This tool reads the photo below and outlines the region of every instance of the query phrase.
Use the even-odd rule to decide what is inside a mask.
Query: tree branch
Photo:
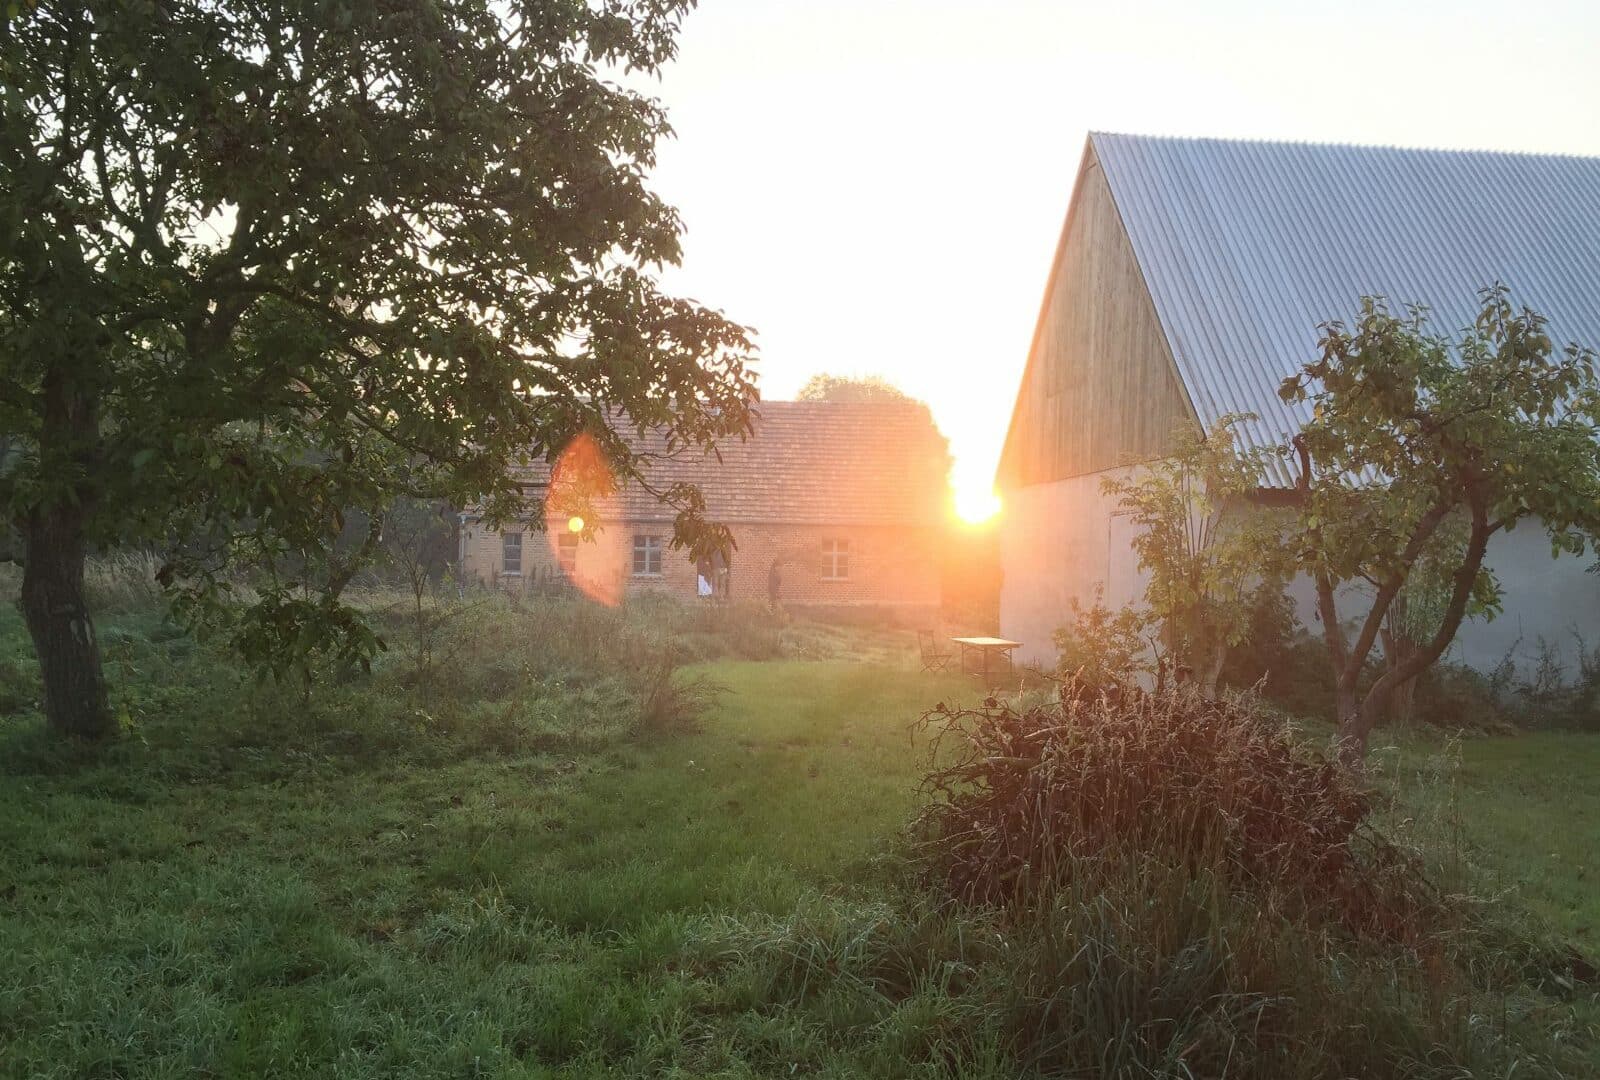
[[[1393,600],[1403,586],[1413,565],[1451,508],[1451,503],[1442,500],[1429,509],[1417,523],[1403,552],[1399,566],[1394,569],[1379,588],[1353,648],[1346,659],[1346,671],[1352,685],[1376,640],[1384,619]]]
[[[1391,668],[1370,687],[1362,706],[1363,716],[1374,722],[1398,686],[1420,674],[1435,662],[1447,649],[1465,616],[1493,528],[1487,520],[1482,505],[1473,506],[1473,523],[1462,565],[1455,572],[1452,595],[1437,631],[1427,645],[1412,653],[1402,662]]]

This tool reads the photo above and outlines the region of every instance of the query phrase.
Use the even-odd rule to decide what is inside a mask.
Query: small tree
[[[1600,523],[1600,470],[1594,352],[1574,345],[1556,351],[1537,312],[1515,309],[1504,286],[1487,288],[1476,323],[1455,342],[1430,334],[1420,309],[1396,317],[1379,298],[1365,298],[1353,329],[1336,322],[1322,326],[1321,355],[1281,386],[1284,400],[1310,402],[1313,416],[1293,442],[1300,466],[1291,527],[1291,551],[1315,585],[1323,637],[1335,679],[1339,757],[1349,766],[1360,767],[1372,726],[1384,715],[1396,690],[1441,657],[1471,608],[1493,611],[1501,591],[1483,561],[1491,537],[1531,517],[1549,534],[1553,553],[1581,554]],[[1357,693],[1364,667],[1408,582],[1427,558],[1443,560],[1431,573],[1449,585],[1425,639],[1398,656],[1362,696]],[[1369,586],[1366,610],[1349,635],[1338,611],[1343,586],[1360,582]],[[1447,540],[1451,528],[1460,529],[1460,544]]]
[[[796,399],[802,401],[874,402],[883,401],[912,403],[915,399],[880,376],[842,376],[824,373],[811,376],[796,395]]]
[[[1262,487],[1271,450],[1241,448],[1235,428],[1250,416],[1231,415],[1220,418],[1203,437],[1187,429],[1176,435],[1174,452],[1128,476],[1102,479],[1102,492],[1116,497],[1139,529],[1132,543],[1141,567],[1150,573],[1145,595],[1149,612],[1162,629],[1171,658],[1192,671],[1202,695],[1214,697],[1228,649],[1241,643],[1249,632],[1257,591],[1264,582],[1281,584],[1286,568],[1277,522],[1271,514],[1251,501]]]
[[[396,499],[384,516],[381,541],[383,561],[400,577],[411,600],[411,613],[416,639],[415,663],[419,683],[427,692],[438,631],[453,611],[430,610],[427,602],[430,593],[447,572],[452,561],[457,555],[457,525],[448,506],[441,501],[409,497]]]
[[[1054,631],[1054,642],[1058,651],[1057,675],[1075,690],[1103,691],[1130,686],[1139,673],[1150,671],[1149,645],[1144,636],[1148,620],[1144,612],[1129,606],[1113,611],[1104,604],[1102,592],[1098,589],[1087,607],[1074,598],[1070,602],[1071,620]]]

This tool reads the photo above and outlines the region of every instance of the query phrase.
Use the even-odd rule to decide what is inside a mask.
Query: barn
[[[1436,329],[1449,332],[1472,323],[1482,288],[1503,281],[1518,302],[1547,315],[1553,340],[1600,347],[1600,158],[1091,133],[1086,144],[1038,318],[996,478],[1006,506],[1000,615],[1003,636],[1026,642],[1026,658],[1049,662],[1051,634],[1075,597],[1087,603],[1099,589],[1112,607],[1137,601],[1144,591],[1127,521],[1099,490],[1102,476],[1162,456],[1182,428],[1201,429],[1227,413],[1257,414],[1242,432],[1250,445],[1281,444],[1304,422],[1300,407],[1280,401],[1276,388],[1315,353],[1320,323],[1355,318],[1360,296],[1384,296],[1395,307],[1426,305]],[[1462,627],[1454,658],[1480,668],[1532,654],[1543,642],[1571,653],[1577,633],[1600,644],[1600,577],[1586,572],[1592,559],[1553,558],[1543,531],[1528,524],[1495,540],[1488,559],[1507,592],[1502,616]],[[1302,623],[1313,625],[1309,596],[1300,596]]]

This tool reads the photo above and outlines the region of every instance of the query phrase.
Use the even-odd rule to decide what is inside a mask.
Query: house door
[[[729,595],[731,578],[731,567],[728,559],[719,554],[700,560],[697,566],[697,594],[700,599],[726,601]]]

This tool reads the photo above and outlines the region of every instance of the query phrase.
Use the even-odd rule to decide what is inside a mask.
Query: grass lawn
[[[827,1049],[787,1022],[775,1024],[706,977],[673,964],[713,917],[788,913],[814,895],[865,880],[912,806],[914,762],[906,727],[922,706],[963,687],[897,670],[835,663],[718,663],[714,672],[732,691],[703,733],[584,757],[533,753],[429,767],[348,767],[314,755],[284,759],[246,747],[214,751],[203,775],[172,776],[169,757],[8,778],[0,793],[0,1075],[184,1075],[248,1071],[415,1075],[684,1070],[784,1072],[797,1061],[819,1062]],[[732,1024],[703,1019],[722,1011],[740,1018]]]
[[[1429,817],[1428,828],[1446,839],[1453,833],[1477,891],[1506,896],[1510,902],[1533,913],[1593,958],[1600,953],[1600,755],[1600,734],[1540,732],[1510,737],[1447,739],[1436,735],[1401,740],[1399,744],[1374,751],[1384,783],[1397,794],[1397,814],[1415,819]]]
[[[858,911],[884,897],[894,839],[913,808],[921,746],[911,746],[907,725],[928,704],[971,691],[957,679],[834,661],[717,662],[703,667],[730,690],[700,733],[583,752],[560,746],[424,764],[199,739],[193,751],[127,746],[115,764],[20,769],[0,786],[0,1076],[375,1075],[906,1075],[914,1070],[893,1055],[895,1026],[936,1022],[914,1011],[875,1015],[858,995],[813,988],[807,977],[742,955],[761,927],[803,912],[825,924],[833,908]],[[1600,850],[1600,737],[1534,735],[1463,743],[1455,782],[1464,847],[1477,865],[1593,952],[1599,912],[1589,864]],[[1437,799],[1439,747],[1410,742],[1389,762],[1404,799]],[[879,1041],[863,1050],[839,1034],[866,1025]],[[918,1075],[940,1075],[940,1063],[921,1063]]]

